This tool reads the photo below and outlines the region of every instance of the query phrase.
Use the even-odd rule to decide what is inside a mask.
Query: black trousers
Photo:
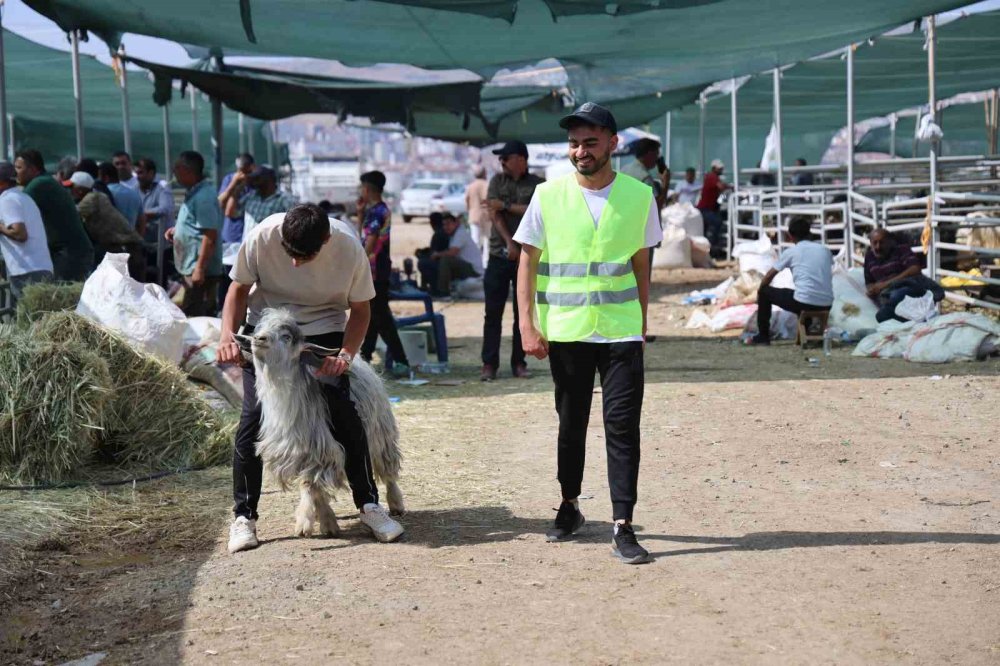
[[[644,388],[643,343],[637,341],[617,343],[549,342],[549,353],[551,371],[555,386],[555,404],[559,419],[557,458],[558,473],[563,499],[575,499],[580,495],[585,463],[586,436],[592,402],[595,373],[599,373],[601,381],[609,482],[614,520],[631,520],[637,499],[637,487],[640,457],[640,420]]]
[[[807,310],[824,310],[829,311],[832,306],[820,306],[808,304],[797,301],[794,297],[794,289],[776,288],[769,285],[758,290],[758,308],[757,313],[758,335],[764,339],[770,339],[770,325],[772,313],[772,305],[776,305],[782,309],[797,314]]]
[[[490,255],[484,276],[485,311],[481,360],[483,364],[498,369],[502,332],[503,314],[513,286],[513,319],[511,365],[512,369],[525,364],[525,354],[523,350],[519,328],[519,314],[516,290],[517,272],[517,263],[502,257]]]
[[[378,491],[372,475],[367,442],[363,424],[349,396],[349,379],[345,374],[337,386],[323,385],[329,411],[332,431],[336,439],[345,447],[345,470],[352,492],[355,505],[360,509],[365,503],[378,503]],[[255,447],[260,426],[261,408],[256,396],[254,367],[249,363],[243,367],[243,381],[244,397],[240,421],[236,434],[233,464],[234,514],[256,520],[262,485],[263,465]],[[307,337],[307,341],[329,348],[342,347],[343,334],[339,332]],[[250,334],[251,330],[245,329],[244,334]]]
[[[375,349],[378,337],[381,336],[386,345],[394,363],[408,364],[408,360],[401,342],[389,304],[389,281],[377,281],[374,283],[376,295],[370,302],[371,316],[369,326],[360,351],[362,356],[365,360],[370,360]]]

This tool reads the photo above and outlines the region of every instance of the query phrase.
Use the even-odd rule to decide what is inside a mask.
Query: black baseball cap
[[[562,118],[559,123],[559,126],[564,129],[569,129],[577,121],[599,127],[607,128],[613,133],[617,133],[617,123],[612,113],[607,109],[593,102],[586,102],[576,109],[573,113]]]
[[[520,155],[526,158],[529,157],[527,145],[519,140],[513,140],[505,143],[501,148],[493,150],[493,154],[503,157],[511,155]]]
[[[248,179],[252,180],[265,177],[277,180],[275,171],[270,167],[263,165],[257,165],[248,176]]]

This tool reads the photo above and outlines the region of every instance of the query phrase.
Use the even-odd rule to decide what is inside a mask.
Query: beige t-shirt
[[[486,211],[484,204],[487,198],[487,181],[484,179],[474,179],[467,187],[466,192],[468,208],[468,221],[470,225],[479,226],[481,230],[488,232],[492,225],[490,218]]]
[[[318,257],[296,268],[282,246],[280,232],[285,213],[277,213],[266,218],[256,226],[244,240],[230,274],[231,280],[244,285],[253,285],[248,300],[247,323],[255,326],[266,308],[284,308],[290,311],[307,336],[344,331],[350,302],[369,301],[375,294],[368,260],[359,241],[331,225],[331,238],[322,248]]]

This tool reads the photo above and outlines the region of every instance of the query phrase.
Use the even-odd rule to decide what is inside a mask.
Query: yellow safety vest
[[[618,172],[596,227],[574,173],[539,185],[535,188],[541,211],[545,242],[538,268],[536,291],[536,305],[542,336],[551,341],[568,342],[585,340],[595,334],[611,339],[642,335],[642,315],[631,257],[644,246],[646,224],[653,196],[651,188],[629,176]]]

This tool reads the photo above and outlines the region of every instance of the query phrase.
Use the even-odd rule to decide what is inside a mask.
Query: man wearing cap
[[[32,283],[53,281],[53,267],[41,213],[32,198],[18,189],[14,165],[5,161],[0,163],[0,247],[14,299],[19,299],[25,286]]]
[[[714,159],[711,163],[711,169],[704,177],[699,201],[697,207],[701,213],[703,219],[705,232],[713,247],[719,247],[723,224],[720,212],[720,208],[718,200],[721,194],[732,186],[720,180],[724,170],[724,163],[718,159]]]
[[[590,415],[595,374],[600,374],[610,490],[614,521],[611,552],[627,564],[647,562],[649,553],[638,544],[631,524],[637,491],[640,451],[640,418],[644,388],[643,354],[649,286],[649,249],[663,239],[652,189],[632,177],[613,171],[610,158],[618,143],[616,122],[610,111],[596,104],[586,103],[559,122],[569,135],[569,158],[577,172],[538,186],[514,238],[522,247],[517,286],[521,314],[520,325],[525,352],[540,359],[549,356],[559,420],[557,463],[562,499],[553,528],[545,534],[548,541],[568,540],[585,522],[578,503],[583,478],[587,429]]]
[[[130,276],[134,279],[143,281],[145,277],[145,262],[142,238],[136,230],[132,229],[124,215],[118,210],[107,196],[95,190],[95,179],[89,174],[82,171],[74,172],[69,180],[72,198],[77,202],[77,207],[84,226],[95,247],[95,258],[98,263],[102,260],[105,253],[129,253],[128,267]]]
[[[247,178],[251,192],[243,202],[243,237],[259,222],[273,214],[281,212],[286,212],[296,205],[293,195],[278,190],[276,173],[268,166],[256,166]]]
[[[14,162],[18,183],[24,187],[24,192],[34,200],[41,213],[56,279],[68,281],[83,281],[92,269],[94,261],[94,249],[81,220],[75,204],[67,189],[45,172],[43,157],[38,150],[28,149],[19,152]]]
[[[520,245],[513,238],[536,187],[543,179],[528,172],[528,149],[523,142],[515,140],[492,152],[499,156],[502,172],[494,176],[489,183],[486,203],[493,225],[491,234],[488,261],[484,276],[485,313],[483,338],[481,379],[486,382],[496,379],[499,366],[503,316],[509,294],[514,289],[513,310],[514,316],[511,364],[513,377],[530,378],[520,337],[518,301],[516,290]]]

